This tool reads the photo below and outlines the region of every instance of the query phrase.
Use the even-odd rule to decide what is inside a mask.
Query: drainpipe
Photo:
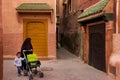
[[[119,10],[119,0],[116,0],[116,34],[120,33],[119,32],[118,27],[119,27],[118,22]]]

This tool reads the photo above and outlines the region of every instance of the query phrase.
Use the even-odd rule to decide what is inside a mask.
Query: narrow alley
[[[34,80],[113,80],[108,76],[107,75],[107,74],[92,67],[88,65],[83,63],[80,59],[73,55],[69,52],[63,48],[59,48],[61,49],[58,49],[58,58],[57,60],[41,61],[42,65],[41,66],[41,70],[42,70],[44,74],[44,78],[41,78],[41,79],[36,75],[34,76]],[[17,71],[13,64],[13,60],[4,60],[4,71],[3,69],[4,73],[3,80],[28,80],[28,77],[24,76],[18,77],[17,75]],[[64,57],[63,55],[64,53]]]

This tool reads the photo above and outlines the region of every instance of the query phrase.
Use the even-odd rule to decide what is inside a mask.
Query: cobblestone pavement
[[[38,75],[34,75],[34,80],[113,80],[108,76],[107,75],[107,74],[92,67],[88,65],[83,63],[80,59],[75,56],[74,56],[67,51],[63,48],[62,48],[58,50],[58,58],[57,60],[41,61],[42,65],[41,66],[41,70],[42,70],[44,74],[44,78],[39,78],[39,76]],[[17,76],[17,72],[16,67],[13,66],[13,60],[4,60],[4,74],[3,78],[5,78],[2,80],[28,80],[28,77],[24,76],[19,77]]]

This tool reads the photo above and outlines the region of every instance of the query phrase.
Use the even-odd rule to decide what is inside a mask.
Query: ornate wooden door
[[[106,65],[105,61],[106,63],[105,58],[105,24],[103,23],[101,24],[100,24],[89,26],[89,65],[90,65],[100,70],[105,71],[106,71]]]

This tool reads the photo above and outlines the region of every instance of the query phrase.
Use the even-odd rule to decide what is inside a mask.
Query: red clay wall
[[[3,78],[3,48],[2,44],[3,46],[2,35],[3,35],[2,32],[2,17],[1,13],[2,9],[1,4],[2,6],[1,1],[1,0],[0,1],[0,80],[4,79]]]
[[[118,14],[117,18],[118,16],[118,24],[119,28],[118,29],[120,34],[120,14]],[[119,1],[119,5],[118,3],[119,6],[119,10],[118,13],[120,13],[120,0],[117,1]]]
[[[81,0],[80,2],[80,6],[84,9],[88,8],[90,6],[98,2],[99,1],[101,0]]]
[[[116,16],[114,25],[116,25],[114,26],[118,25],[118,29],[117,27],[116,30],[113,31],[119,32],[114,34],[113,35],[113,52],[111,56],[110,57],[110,66],[111,64],[112,68],[110,68],[110,70],[109,74],[114,78],[116,79],[114,80],[120,80],[120,33],[119,35],[120,31],[120,14],[117,15],[117,13],[116,9],[117,11],[117,6],[116,6],[118,2],[119,4],[118,3],[119,7],[118,13],[120,13],[120,7],[119,3],[120,5],[120,0],[114,0],[114,11],[116,11],[116,12],[114,12]],[[118,24],[116,24],[116,21],[118,21]]]
[[[113,34],[113,52],[111,56],[110,57],[110,61],[109,65],[110,65],[109,75],[114,78],[117,78],[114,80],[120,80],[120,46],[119,48],[120,42],[120,34]]]

